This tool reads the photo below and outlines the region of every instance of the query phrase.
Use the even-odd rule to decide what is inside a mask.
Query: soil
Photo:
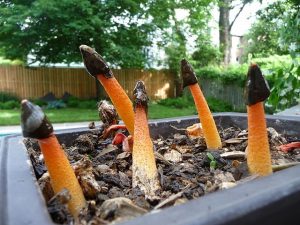
[[[146,200],[143,193],[138,189],[131,188],[132,176],[131,166],[132,162],[131,153],[122,151],[122,146],[115,146],[111,144],[112,138],[101,139],[103,129],[94,129],[78,137],[72,146],[67,148],[63,147],[73,167],[87,199],[87,207],[82,210],[78,219],[74,221],[68,212],[66,205],[69,198],[68,191],[64,190],[55,196],[52,190],[49,176],[43,162],[37,141],[26,138],[25,143],[31,159],[37,179],[48,206],[49,211],[54,222],[59,223],[74,224],[109,224],[127,220],[154,210],[158,210],[167,207],[180,204],[218,190],[229,188],[256,178],[249,175],[246,162],[247,131],[234,127],[223,129],[219,127],[223,148],[219,150],[208,151],[203,137],[193,138],[181,131],[174,129],[175,134],[165,138],[161,137],[153,141],[155,149],[155,154],[161,188],[156,200]],[[272,161],[272,165],[280,165],[300,161],[300,149],[285,153],[279,150],[278,146],[291,142],[291,138],[277,133],[271,126],[268,130]]]

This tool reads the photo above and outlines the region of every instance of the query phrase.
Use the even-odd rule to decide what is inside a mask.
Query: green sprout
[[[212,154],[208,152],[207,155],[208,159],[209,157],[210,163],[210,169],[216,169],[217,165],[217,162]]]

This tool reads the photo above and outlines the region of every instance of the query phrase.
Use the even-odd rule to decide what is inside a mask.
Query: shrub
[[[193,100],[188,98],[187,96],[183,96],[185,97],[169,98],[168,98],[160,100],[157,102],[158,104],[170,107],[181,108],[189,107],[194,105]]]
[[[201,81],[201,77],[212,79],[217,79],[221,81],[225,84],[231,83],[233,82],[239,85],[239,86],[243,86],[245,82],[247,73],[248,65],[244,64],[242,65],[232,65],[226,68],[221,67],[217,66],[211,66],[200,68],[195,70],[196,74],[199,78]]]
[[[35,104],[41,106],[39,107],[46,106],[49,104],[45,101],[40,99],[39,99],[34,99],[30,101]]]
[[[19,101],[20,99],[15,95],[11,93],[5,92],[0,92],[0,102],[15,101]]]
[[[89,109],[97,109],[97,101],[95,100],[81,100],[83,101],[78,101],[78,108]]]
[[[73,96],[72,96],[68,98],[69,99],[65,101],[67,107],[74,108],[91,109],[96,109],[97,107],[97,101],[95,100],[82,100],[77,98]]]
[[[244,87],[246,79],[246,75],[248,70],[249,65],[245,63],[241,65],[231,65],[226,68],[219,66],[209,66],[195,69],[196,74],[201,81],[201,77],[206,78],[213,79],[217,79],[221,81],[225,84],[232,83],[238,84],[240,87]],[[270,87],[274,85],[275,80],[274,73],[279,70],[287,71],[291,67],[292,61],[290,56],[285,55],[283,56],[274,55],[269,57],[263,58],[254,58],[250,60],[258,64],[269,83]]]
[[[4,102],[0,102],[0,109],[16,109],[20,108],[20,102],[18,101],[12,100],[11,100]]]
[[[187,95],[183,97],[173,98],[169,98],[161,100],[158,101],[158,104],[170,107],[180,108],[195,107],[194,102],[191,95]],[[210,97],[206,99],[211,111],[214,112],[224,112],[233,111],[233,107],[229,103],[225,102],[222,100],[211,97]]]
[[[79,105],[79,100],[71,99],[73,100],[68,100],[66,103],[67,107],[73,108],[77,108]]]
[[[225,102],[222,100],[211,97],[210,97],[208,98],[207,99],[207,100],[209,107],[212,112],[229,112],[233,111],[233,106],[230,104],[226,102]]]
[[[0,65],[22,65],[25,63],[20,60],[12,60],[6,59],[2,57],[0,57]]]
[[[293,63],[290,68],[285,70],[281,68],[275,71],[271,74],[274,82],[271,90],[271,94],[267,101],[267,106],[269,111],[273,112],[277,112],[283,110],[296,104],[300,102],[300,65],[296,63]]]
[[[68,100],[63,101],[65,102],[67,107],[73,108],[77,108],[79,105],[80,100],[76,97],[74,96],[70,96],[66,99]]]
[[[65,108],[66,106],[66,104],[61,100],[57,100],[49,102],[48,103],[48,104],[46,108],[47,109],[56,109]]]

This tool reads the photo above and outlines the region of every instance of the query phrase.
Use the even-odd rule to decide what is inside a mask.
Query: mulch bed
[[[87,200],[87,207],[83,209],[75,224],[108,224],[128,220],[154,210],[160,210],[167,207],[184,203],[189,200],[198,198],[208,193],[232,187],[256,178],[248,173],[245,157],[245,152],[247,145],[247,131],[234,127],[225,129],[219,128],[223,146],[221,150],[207,151],[204,138],[190,138],[183,132],[172,128],[175,134],[165,138],[161,137],[153,141],[155,148],[155,154],[161,187],[157,200],[150,201],[146,200],[143,193],[138,189],[131,188],[132,174],[131,168],[132,162],[131,153],[123,151],[121,146],[112,146],[112,138],[101,139],[102,129],[93,129],[77,138],[72,146],[64,149],[74,168]],[[25,139],[25,143],[32,162],[37,179],[48,206],[52,219],[57,223],[65,223],[70,224],[74,222],[68,211],[66,206],[69,196],[65,190],[55,196],[51,188],[49,176],[44,165],[37,142],[31,139]],[[278,134],[272,127],[268,129],[273,166],[300,161],[300,149],[285,153],[279,150],[278,146],[291,142],[291,138]]]

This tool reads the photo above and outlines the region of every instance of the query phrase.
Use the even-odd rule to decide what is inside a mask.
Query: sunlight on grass
[[[0,118],[11,118],[17,116],[19,116],[19,113],[17,112],[4,112],[0,114]]]

